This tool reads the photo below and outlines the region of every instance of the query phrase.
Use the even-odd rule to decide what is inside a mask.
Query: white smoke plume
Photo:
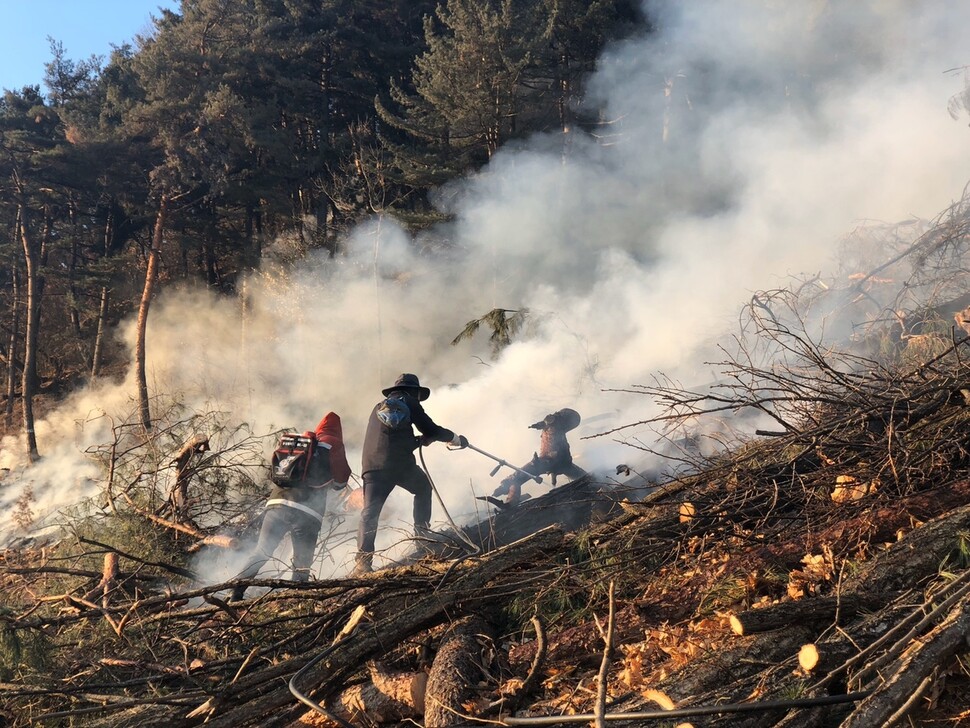
[[[703,351],[736,326],[738,310],[755,290],[783,285],[795,274],[834,270],[838,242],[862,221],[933,217],[963,194],[970,130],[946,113],[949,99],[962,91],[962,77],[946,72],[967,62],[962,30],[970,20],[970,7],[948,2],[790,0],[696,1],[648,4],[656,29],[608,49],[590,86],[590,101],[607,109],[594,133],[571,129],[565,156],[561,135],[539,137],[503,148],[485,169],[440,191],[440,204],[455,220],[413,240],[386,216],[365,222],[344,243],[345,253],[333,259],[319,256],[283,275],[263,271],[245,285],[249,307],[202,292],[167,294],[153,307],[148,336],[149,371],[155,391],[179,392],[187,403],[228,412],[260,433],[285,425],[309,430],[328,409],[341,414],[352,468],[358,473],[361,441],[369,410],[400,372],[415,372],[433,392],[425,407],[437,422],[466,435],[475,445],[517,464],[528,461],[539,441],[528,425],[562,406],[577,409],[587,421],[570,437],[576,463],[606,472],[637,454],[609,437],[583,440],[583,436],[645,418],[650,404],[642,398],[606,391],[645,382],[660,371],[688,384],[712,380]],[[80,452],[106,435],[104,426],[75,427],[90,411],[126,406],[134,390],[128,382],[78,394],[37,427],[45,463],[29,472],[41,511],[66,501],[82,477],[94,477]],[[425,450],[428,468],[453,517],[468,518],[499,482],[488,475],[494,463],[471,451],[451,452],[437,444]],[[468,322],[495,308],[530,310],[527,331],[493,360],[484,333],[453,347],[449,344]],[[377,547],[388,546],[410,525],[410,496],[397,488],[386,505]],[[29,477],[16,456],[23,446],[7,438],[0,465],[15,469],[7,480]],[[630,432],[648,442],[650,433]]]

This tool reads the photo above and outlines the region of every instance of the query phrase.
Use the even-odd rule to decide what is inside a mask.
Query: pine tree
[[[378,113],[389,129],[382,135],[402,180],[422,190],[485,164],[506,141],[540,132],[558,131],[565,138],[576,123],[589,124],[597,115],[577,116],[585,79],[594,69],[595,61],[606,42],[633,27],[639,19],[636,3],[629,0],[449,0],[437,10],[437,20],[425,19],[426,52],[416,58],[411,89],[400,83],[376,103]]]

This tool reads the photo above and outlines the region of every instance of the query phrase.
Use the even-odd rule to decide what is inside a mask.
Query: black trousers
[[[432,493],[431,484],[426,474],[413,462],[405,466],[389,469],[368,471],[363,474],[364,503],[358,533],[358,551],[364,553],[374,552],[376,535],[381,511],[386,500],[395,486],[400,486],[414,495],[413,520],[416,528],[425,528],[429,525],[432,512]]]

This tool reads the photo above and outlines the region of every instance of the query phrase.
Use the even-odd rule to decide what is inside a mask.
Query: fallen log
[[[729,697],[726,688],[762,671],[766,665],[776,664],[794,656],[803,644],[811,638],[811,630],[798,626],[779,633],[757,635],[746,639],[745,645],[734,648],[715,651],[703,658],[696,660],[657,684],[656,688],[669,695],[679,706],[710,693],[721,699]],[[635,706],[644,705],[644,700],[635,698]],[[622,709],[627,710],[628,706],[623,704]]]
[[[806,672],[810,672],[816,669],[819,665],[821,661],[821,657],[816,645],[812,643],[807,643],[800,648],[798,655],[798,659],[799,667]]]
[[[729,620],[732,631],[740,636],[766,632],[787,627],[793,624],[804,626],[822,626],[835,623],[837,615],[841,618],[852,617],[862,610],[876,604],[885,604],[889,599],[884,595],[866,593],[850,595],[810,598],[781,602],[764,607],[731,614]]]
[[[928,578],[935,576],[946,561],[956,551],[960,541],[960,532],[970,528],[970,505],[965,505],[925,523],[911,531],[898,541],[863,564],[861,569],[847,579],[844,584],[843,594],[860,593],[872,591],[890,594],[909,589]]]
[[[432,664],[427,685],[425,720],[425,728],[444,728],[468,723],[464,715],[470,712],[466,707],[476,695],[476,688],[488,675],[482,668],[491,662],[496,653],[494,632],[484,619],[476,615],[471,615],[456,622],[444,636]]]
[[[436,534],[431,540],[422,542],[421,547],[402,561],[406,563],[431,555],[444,559],[457,558],[469,552],[469,545],[473,544],[483,553],[518,541],[543,528],[557,527],[569,532],[583,528],[590,523],[594,507],[602,507],[606,503],[614,505],[612,498],[601,490],[588,474],[537,497],[525,500],[512,507],[501,502],[498,508],[482,521],[462,527],[460,533],[451,530]]]
[[[807,644],[799,651],[798,660],[800,668],[807,673],[819,675],[827,674],[836,669],[858,652],[858,644],[853,644],[854,640],[846,639],[842,633],[838,633],[838,637]],[[859,639],[864,639],[861,635]]]

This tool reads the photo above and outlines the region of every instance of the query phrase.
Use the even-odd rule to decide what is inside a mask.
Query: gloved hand
[[[468,447],[468,441],[465,436],[456,434],[450,444],[455,447],[462,449]]]

